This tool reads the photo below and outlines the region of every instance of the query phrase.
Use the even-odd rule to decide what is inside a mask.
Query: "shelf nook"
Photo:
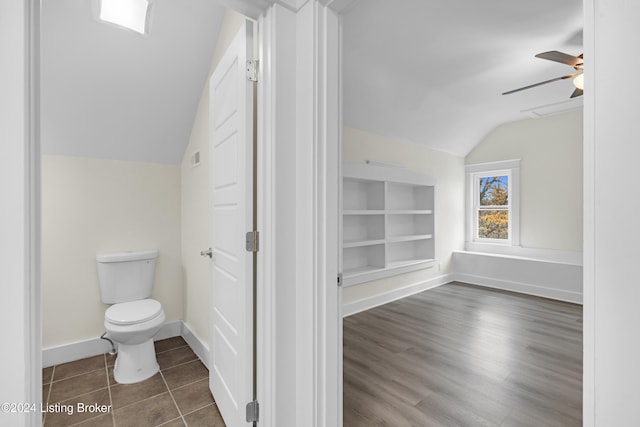
[[[435,261],[434,222],[434,200],[435,178],[415,173],[402,168],[365,164],[343,164],[343,182],[342,249],[344,285],[348,286],[415,270],[431,267]]]

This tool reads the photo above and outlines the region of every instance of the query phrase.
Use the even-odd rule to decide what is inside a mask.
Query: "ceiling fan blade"
[[[557,51],[548,51],[550,52],[545,52],[535,55],[536,58],[539,58],[553,61],[565,64],[574,67],[583,63],[582,53],[579,57],[570,55]]]
[[[581,89],[576,88],[570,97],[571,98],[573,98],[578,97],[583,95],[583,90]]]
[[[506,95],[510,94],[535,87],[549,83],[562,80],[571,78],[575,77],[580,73],[575,73],[577,74],[572,74],[559,77],[541,82],[530,85],[509,91],[502,93],[502,95]]]

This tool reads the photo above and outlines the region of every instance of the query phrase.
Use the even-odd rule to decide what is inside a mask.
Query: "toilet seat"
[[[115,304],[108,308],[105,313],[105,320],[110,323],[116,325],[130,325],[145,322],[158,316],[163,313],[162,306],[158,301],[151,299],[140,300],[116,304]]]

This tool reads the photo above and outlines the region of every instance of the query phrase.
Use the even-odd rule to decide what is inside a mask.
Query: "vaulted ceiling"
[[[344,17],[344,121],[345,125],[384,135],[403,138],[440,150],[464,156],[493,129],[503,123],[528,117],[521,111],[551,104],[562,103],[561,108],[571,108],[581,105],[581,98],[567,101],[574,89],[570,79],[502,97],[502,92],[574,72],[573,68],[566,65],[534,58],[537,53],[553,50],[559,50],[576,56],[582,53],[582,0],[482,0],[359,0]]]
[[[41,24],[42,126],[42,153],[179,164],[188,141],[202,91],[207,78],[213,52],[225,9],[214,0],[154,0],[152,9],[150,33],[147,37],[100,22],[94,18],[93,0],[43,0]]]
[[[559,50],[575,56],[582,52],[582,0],[482,0],[355,0],[344,17],[344,124],[367,131],[402,138],[458,155],[465,155],[499,124],[527,117],[521,111],[558,102],[564,108],[579,107],[581,100],[567,101],[574,88],[569,79],[503,97],[501,92],[570,73],[570,66],[534,58],[540,51]],[[93,17],[94,0],[42,0],[42,137],[43,153],[179,164],[187,145],[199,99],[205,83],[224,10],[216,0],[154,0],[150,35],[145,37],[101,23]]]

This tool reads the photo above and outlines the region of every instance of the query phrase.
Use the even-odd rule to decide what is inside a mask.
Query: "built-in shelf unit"
[[[399,167],[367,164],[343,164],[342,262],[343,268],[343,285],[347,286],[424,268],[430,267],[435,263],[434,222],[434,199],[435,179]]]

